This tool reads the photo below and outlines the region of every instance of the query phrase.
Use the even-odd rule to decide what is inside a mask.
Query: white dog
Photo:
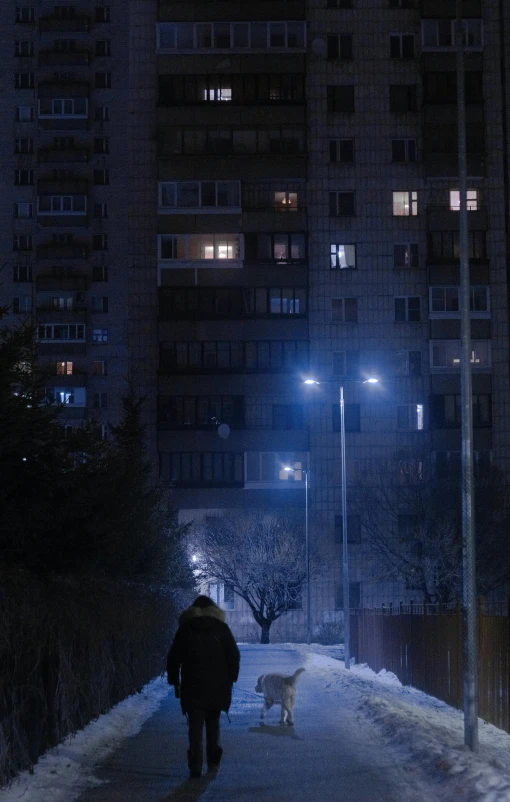
[[[255,691],[264,695],[264,703],[261,713],[261,721],[263,722],[267,711],[275,704],[281,704],[281,716],[280,723],[283,724],[293,725],[293,709],[295,701],[296,687],[298,678],[305,669],[300,667],[293,675],[271,674],[261,675],[258,679]]]

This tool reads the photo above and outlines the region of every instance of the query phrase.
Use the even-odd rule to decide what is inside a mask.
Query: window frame
[[[357,269],[357,243],[330,243],[330,270],[353,270]],[[347,264],[348,258],[344,248],[353,248],[354,264]],[[344,249],[343,254],[343,258],[346,263],[342,265],[342,257],[340,253],[340,249]]]
[[[185,54],[192,52],[201,53],[227,53],[236,52],[240,53],[273,52],[305,52],[307,40],[307,27],[305,22],[301,20],[237,21],[204,21],[197,22],[157,22],[156,27],[156,45],[158,53]],[[178,47],[178,25],[188,27],[188,47]],[[261,26],[265,26],[265,36],[266,44],[262,46],[252,45],[256,30],[261,31]],[[283,26],[284,45],[272,45],[272,38],[277,30],[276,26]],[[228,36],[229,46],[214,47],[216,36]],[[301,38],[302,43],[294,46],[289,43],[290,36],[297,36]],[[214,26],[228,28],[228,33],[217,33]],[[210,42],[209,46],[199,46],[201,37]],[[162,43],[162,34],[168,37],[170,43]],[[293,26],[297,29],[291,34]],[[241,45],[241,41],[247,44]]]
[[[331,298],[331,324],[358,324],[358,301],[357,297],[350,297],[342,296],[344,297]],[[339,318],[335,318],[333,313],[334,303],[340,301],[339,309],[341,309],[341,315]],[[346,320],[347,302],[355,302],[351,304],[352,308],[352,315],[354,319]]]
[[[395,323],[418,323],[422,322],[422,305],[420,296],[394,296],[395,308],[395,315],[394,319]],[[401,317],[398,309],[401,305],[402,300],[404,303],[404,317]],[[417,314],[417,318],[413,316]]]
[[[408,242],[398,242],[394,243],[393,269],[401,269],[405,270],[416,269],[420,267],[419,248],[419,243],[406,241]],[[397,255],[396,248],[402,248],[406,249],[407,258],[405,258],[403,263],[397,263]]]
[[[158,214],[224,214],[226,209],[233,213],[242,213],[241,188],[241,180],[214,180],[204,180],[176,181],[158,181]],[[178,206],[178,187],[182,184],[196,184],[198,188],[198,205],[194,206]],[[218,203],[219,185],[229,184],[237,190],[238,205],[233,205],[225,206]],[[215,204],[213,205],[203,205],[203,184],[214,184],[215,190]],[[164,204],[165,186],[173,187],[174,205]]]
[[[446,339],[438,338],[429,340],[429,348],[430,368],[431,372],[445,373],[448,372],[458,372],[460,369],[461,343],[461,339]],[[492,368],[492,343],[490,339],[471,339],[472,355],[476,355],[476,350],[477,346],[484,349],[486,353],[482,357],[486,357],[486,361],[482,362],[471,359],[471,370],[479,372],[490,371]],[[434,350],[444,346],[445,348],[445,357],[448,357],[448,345],[454,357],[451,364],[447,362],[447,359],[443,360],[446,364],[436,364]]]
[[[420,32],[421,46],[423,51],[428,52],[447,52],[456,49],[456,20],[443,18],[428,18],[421,20]],[[483,19],[479,18],[462,18],[464,32],[464,51],[482,51],[484,48],[484,26]],[[477,22],[480,27],[480,44],[476,45],[470,45],[466,41],[466,37],[470,24]],[[450,22],[450,30],[449,34],[450,40],[450,44],[444,45],[439,44],[440,35],[439,32],[439,23],[445,24]],[[425,32],[426,24],[436,23],[436,44],[432,45],[425,42],[426,37]]]
[[[390,59],[397,60],[410,60],[416,57],[415,37],[413,33],[390,32],[389,36],[390,42]],[[411,52],[406,54],[406,52],[408,40],[411,40],[412,44]],[[394,55],[394,43],[398,42],[398,55]]]

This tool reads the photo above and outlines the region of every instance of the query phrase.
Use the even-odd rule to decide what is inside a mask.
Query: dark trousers
[[[220,729],[220,719],[221,711],[190,710],[188,714],[189,738],[188,765],[190,771],[197,772],[201,772],[203,761],[203,731],[205,722],[206,740],[206,754],[208,764],[216,765],[220,762],[222,754],[222,750],[219,743]]]

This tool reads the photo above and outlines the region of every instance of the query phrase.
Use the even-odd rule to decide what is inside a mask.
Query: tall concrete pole
[[[349,576],[348,553],[348,534],[346,488],[346,455],[345,430],[344,388],[340,385],[340,412],[341,434],[341,477],[342,481],[341,485],[342,495],[342,552],[343,564],[342,568],[343,584],[344,628],[344,652],[345,668],[350,670],[350,599]]]
[[[461,340],[461,424],[462,446],[461,460],[462,470],[461,484],[462,490],[463,616],[463,695],[464,717],[464,743],[473,751],[478,751],[478,706],[477,667],[478,659],[476,576],[475,518],[474,495],[472,387],[471,362],[470,297],[469,239],[468,234],[466,119],[465,90],[464,33],[462,17],[462,0],[456,0],[457,15],[456,26],[459,177],[460,208],[459,216],[460,284]]]

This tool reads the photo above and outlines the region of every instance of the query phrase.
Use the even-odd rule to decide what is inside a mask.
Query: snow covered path
[[[32,777],[26,774],[10,788],[0,793],[0,802],[215,802],[323,802],[353,799],[359,802],[510,802],[510,737],[491,726],[480,724],[481,754],[473,756],[462,748],[462,714],[413,689],[403,687],[389,674],[376,675],[360,666],[348,673],[333,656],[340,652],[336,648],[278,644],[269,646],[242,645],[241,676],[235,688],[230,724],[222,715],[222,735],[225,757],[217,778],[206,775],[200,780],[188,780],[186,762],[187,728],[179,706],[163,680],[154,680],[141,695],[130,698],[89,726],[72,741],[47,754],[38,764]],[[279,727],[279,707],[270,710],[265,728],[258,725],[262,698],[253,691],[258,674],[274,671],[291,672],[304,663],[307,670],[300,680],[295,711],[295,728]]]

